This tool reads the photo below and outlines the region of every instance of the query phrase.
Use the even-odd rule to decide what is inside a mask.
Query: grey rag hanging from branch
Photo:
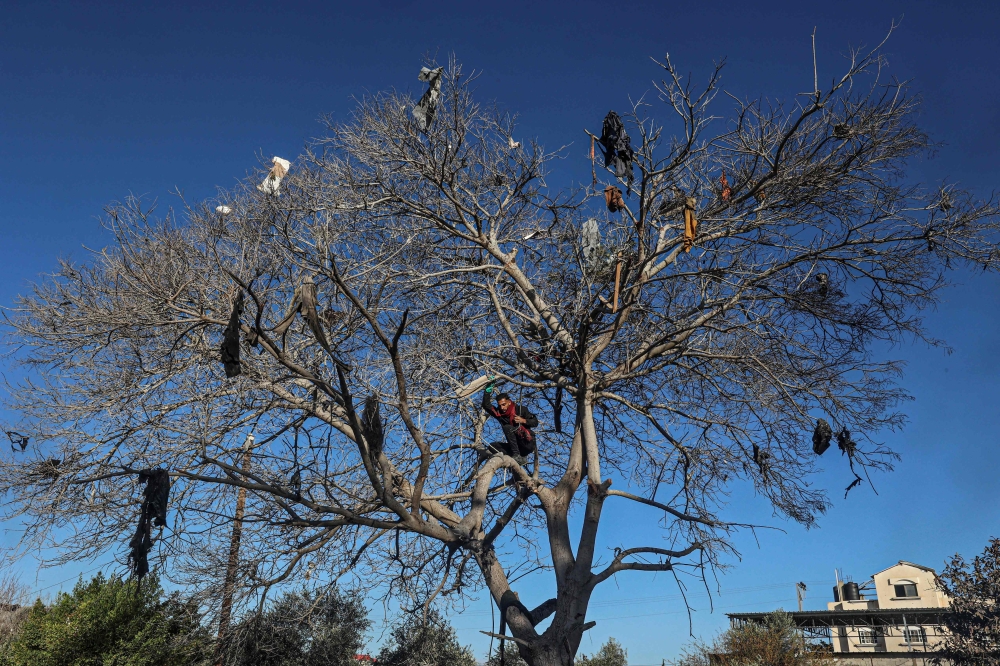
[[[140,580],[149,572],[148,555],[153,546],[152,535],[152,526],[165,527],[170,487],[169,475],[166,470],[158,468],[141,470],[138,474],[138,483],[145,483],[139,521],[134,534],[129,544],[130,552],[128,558],[128,565],[132,575]]]
[[[220,359],[224,366],[227,378],[233,378],[241,374],[240,351],[240,336],[241,324],[240,320],[244,311],[244,296],[241,290],[234,301],[229,321],[224,333],[223,342],[220,349]]]
[[[598,266],[600,250],[600,232],[597,220],[590,218],[585,221],[582,227],[581,234],[581,241],[582,257],[585,270],[589,273],[593,273]]]
[[[412,114],[420,130],[426,133],[434,119],[439,101],[442,79],[443,68],[430,69],[423,66],[418,76],[418,80],[429,83],[429,87],[414,108]]]

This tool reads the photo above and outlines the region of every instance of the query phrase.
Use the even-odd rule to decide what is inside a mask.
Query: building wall
[[[875,598],[863,598],[859,601],[828,602],[828,610],[904,609],[909,608],[947,608],[951,601],[937,589],[935,582],[935,571],[906,562],[902,562],[873,575]],[[912,642],[908,645],[904,635],[904,625],[886,627],[882,635],[877,637],[875,645],[861,644],[861,627],[843,627],[832,629],[831,638],[835,653],[866,654],[893,653],[918,653],[931,652],[940,649],[944,637],[941,628],[935,625],[908,624],[911,628],[922,627],[926,636],[926,643]],[[906,598],[895,596],[896,584],[914,584],[919,596]],[[871,590],[866,590],[867,594],[871,596]]]
[[[905,562],[901,562],[873,576],[877,594],[878,603],[880,608],[904,608],[908,607],[933,608],[942,608],[950,606],[950,602],[944,594],[935,587],[935,572]],[[895,596],[894,585],[902,583],[914,583],[917,587],[919,598],[900,598]]]

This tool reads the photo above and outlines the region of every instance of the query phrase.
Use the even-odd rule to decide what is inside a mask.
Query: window
[[[904,641],[907,641],[912,644],[921,644],[926,643],[926,633],[923,627],[906,627],[903,633]]]
[[[877,629],[871,628],[860,628],[858,632],[858,645],[864,645],[873,646],[878,644],[879,632]]]
[[[903,583],[894,585],[895,597],[898,598],[915,598],[919,597],[916,585],[912,583]]]

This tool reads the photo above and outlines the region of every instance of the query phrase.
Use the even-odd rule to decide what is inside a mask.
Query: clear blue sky
[[[903,22],[887,48],[893,75],[911,81],[925,98],[921,123],[941,145],[935,157],[914,165],[913,176],[928,183],[946,178],[989,195],[998,180],[1000,60],[995,56],[1000,4],[984,2],[862,2],[432,3],[403,0],[372,0],[359,3],[97,3],[6,2],[0,26],[0,303],[5,305],[60,256],[87,257],[83,246],[98,248],[108,241],[95,221],[104,203],[131,193],[152,195],[168,206],[174,187],[194,201],[232,184],[263,156],[294,157],[321,128],[315,120],[326,112],[343,119],[352,109],[352,96],[389,87],[420,90],[416,77],[423,54],[455,55],[481,73],[480,94],[520,114],[520,133],[553,148],[575,142],[552,181],[557,185],[588,176],[583,127],[598,130],[604,113],[650,91],[658,70],[648,59],[669,52],[676,63],[703,79],[715,58],[728,57],[724,86],[735,94],[787,99],[811,87],[810,33],[816,25],[820,76],[827,80],[840,73],[848,46],[879,41],[894,18]],[[740,538],[743,559],[723,579],[717,606],[754,610],[794,605],[794,581],[826,581],[811,585],[806,607],[821,608],[830,595],[834,566],[862,579],[902,558],[939,568],[946,555],[981,550],[990,536],[999,534],[997,409],[1000,300],[996,278],[964,274],[929,321],[932,334],[950,341],[954,354],[908,345],[885,352],[910,361],[905,383],[916,398],[906,432],[886,438],[905,458],[894,474],[877,478],[878,496],[863,487],[843,502],[841,490],[851,478],[829,451],[828,472],[818,479],[838,501],[819,529],[809,532],[787,524],[787,532]],[[675,655],[689,628],[671,579],[633,574],[599,591],[592,616],[600,621],[582,647],[589,652],[612,634],[627,644],[633,664],[656,664]],[[489,612],[454,618],[462,640],[484,649],[478,629],[488,628]],[[752,497],[736,495],[731,508],[734,518],[764,520],[769,516]],[[700,602],[694,632],[707,636],[724,624],[721,609],[711,616]],[[632,525],[606,519],[606,542],[614,546]],[[65,572],[41,572],[40,586],[68,577]]]

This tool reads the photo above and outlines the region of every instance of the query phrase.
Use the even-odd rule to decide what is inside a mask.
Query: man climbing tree
[[[499,421],[505,438],[504,442],[497,442],[498,452],[512,457],[522,466],[526,465],[526,457],[536,450],[535,436],[531,429],[538,426],[538,418],[523,406],[515,404],[507,393],[502,393],[497,396],[497,407],[493,406],[490,401],[490,390],[483,391],[482,407],[485,412]]]
[[[64,558],[95,556],[114,540],[124,546],[135,511],[137,469],[165,469],[172,480],[168,524],[153,535],[150,566],[204,588],[222,580],[237,488],[247,491],[239,567],[244,601],[284,582],[335,577],[425,617],[438,605],[483,590],[504,617],[507,645],[533,666],[569,666],[588,628],[588,606],[597,587],[615,576],[653,572],[700,576],[727,557],[746,518],[725,500],[742,483],[780,515],[811,526],[830,504],[814,480],[813,432],[820,417],[845,438],[841,456],[825,458],[848,480],[890,467],[895,455],[878,443],[878,433],[902,426],[901,363],[877,355],[915,337],[931,341],[920,315],[939,300],[949,270],[964,266],[997,270],[997,206],[952,186],[921,187],[904,179],[907,163],[931,147],[915,123],[916,100],[894,81],[880,81],[886,65],[877,51],[854,54],[843,77],[787,110],[754,99],[738,103],[714,136],[709,131],[720,81],[718,69],[700,94],[665,59],[659,89],[673,127],[653,122],[648,99],[624,114],[633,182],[609,170],[587,191],[548,189],[550,153],[516,133],[511,117],[473,99],[474,82],[453,62],[433,77],[435,112],[413,119],[414,98],[396,91],[366,96],[346,122],[333,122],[275,188],[261,191],[255,179],[215,200],[158,219],[137,200],[109,207],[106,222],[115,242],[84,265],[67,263],[10,311],[8,333],[28,378],[10,394],[23,420],[8,427],[31,438],[28,452],[5,454],[0,475],[7,518],[24,522],[23,547],[60,542]],[[455,398],[464,378],[458,355],[471,356],[479,372],[504,378],[545,421],[563,419],[531,473],[508,455],[483,458],[486,415],[473,395]],[[649,544],[640,529],[607,539],[598,529],[607,502],[628,503],[631,523],[664,530]],[[218,349],[242,291],[240,374],[225,371]],[[551,586],[514,587],[523,567],[544,567]],[[312,281],[306,315],[284,322],[308,278]],[[602,192],[610,184],[627,194],[611,213]],[[256,434],[245,469],[241,462],[249,430]],[[581,230],[587,227],[590,256],[584,260]],[[608,110],[594,108],[594,130]]]

